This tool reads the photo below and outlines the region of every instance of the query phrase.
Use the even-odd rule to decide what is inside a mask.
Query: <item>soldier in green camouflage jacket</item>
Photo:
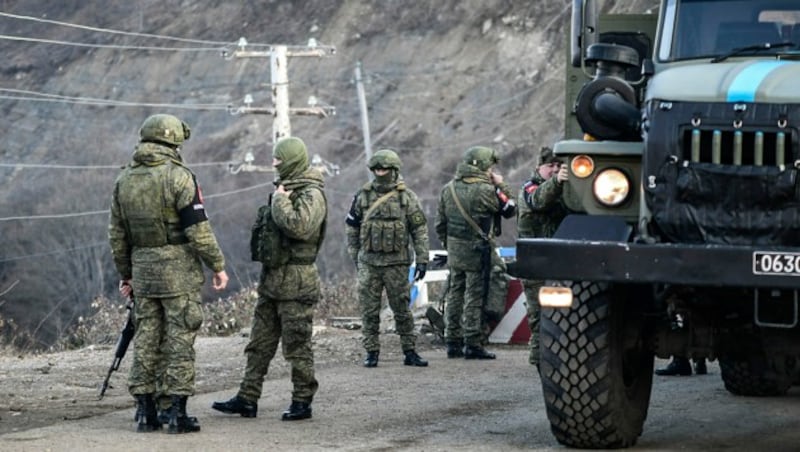
[[[495,251],[495,238],[499,233],[499,217],[511,218],[515,215],[516,202],[502,176],[491,170],[499,160],[494,149],[477,146],[468,148],[457,168],[455,178],[443,187],[440,195],[435,226],[437,236],[448,252],[449,279],[445,313],[446,323],[445,336],[448,358],[462,357],[469,359],[494,359],[495,355],[483,349],[483,305],[488,294],[492,268],[504,268],[504,264]]]
[[[194,175],[182,162],[179,147],[189,136],[189,127],[175,116],[159,114],[146,118],[140,130],[141,141],[134,151],[132,162],[125,167],[115,182],[108,233],[114,262],[121,276],[120,289],[126,296],[135,291],[134,317],[135,321],[134,354],[129,379],[129,391],[137,400],[137,430],[141,432],[161,429],[162,425],[158,420],[154,399],[157,386],[171,397],[172,406],[168,417],[169,433],[193,432],[201,429],[195,418],[186,415],[186,400],[194,391],[195,373],[193,344],[203,319],[200,292],[204,281],[203,264],[214,271],[213,288],[223,290],[229,280],[224,268],[224,259],[207,218],[200,190]]]
[[[425,367],[429,364],[415,352],[416,337],[410,305],[409,265],[416,259],[414,280],[421,280],[425,275],[428,261],[429,247],[427,221],[416,194],[407,188],[400,174],[402,164],[398,155],[392,150],[384,149],[376,152],[369,160],[368,166],[375,176],[374,180],[367,183],[356,193],[345,221],[347,233],[347,251],[358,268],[359,291],[359,301],[363,322],[363,344],[366,351],[364,367],[377,367],[379,358],[379,332],[382,295],[385,289],[390,307],[393,313],[397,332],[400,336],[405,365]]]
[[[262,392],[263,382],[280,341],[284,358],[290,363],[293,388],[290,407],[282,413],[282,420],[291,421],[312,418],[311,403],[319,385],[315,377],[312,341],[313,311],[321,295],[319,275],[315,261],[325,235],[327,207],[322,174],[316,168],[310,168],[307,148],[303,141],[294,136],[278,140],[273,150],[273,165],[278,173],[277,187],[267,208],[258,210],[267,216],[267,235],[255,237],[269,244],[261,256],[262,268],[250,339],[245,349],[247,360],[244,376],[237,394],[228,401],[213,403],[212,408],[221,412],[256,418],[258,401]]]
[[[519,197],[522,201],[518,213],[518,234],[520,238],[551,238],[561,222],[568,213],[567,209],[562,200],[563,185],[568,179],[568,169],[559,159],[555,157],[551,148],[543,146],[540,151],[539,163],[529,179],[521,188]],[[538,300],[538,292],[545,282],[534,280],[524,280],[523,284],[527,302],[528,322],[531,333],[529,362],[538,367],[539,363],[539,333],[540,311]]]

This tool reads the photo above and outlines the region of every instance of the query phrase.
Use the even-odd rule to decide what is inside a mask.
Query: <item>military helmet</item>
[[[368,167],[371,171],[379,168],[386,169],[393,169],[399,171],[403,165],[397,153],[389,149],[381,149],[374,153],[368,163]]]
[[[482,170],[487,170],[499,161],[499,158],[495,150],[491,148],[480,146],[474,146],[467,149],[464,154],[463,159],[464,163],[477,167]]]
[[[139,133],[141,141],[152,141],[161,142],[172,145],[179,146],[190,137],[190,128],[186,123],[174,116],[166,114],[156,114],[146,118],[140,129]]]

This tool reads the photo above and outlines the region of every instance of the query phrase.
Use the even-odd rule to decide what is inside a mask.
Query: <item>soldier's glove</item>
[[[448,259],[448,256],[444,254],[436,254],[432,260],[433,267],[436,268],[440,268],[444,267],[447,263]]]
[[[416,265],[414,277],[414,282],[419,281],[423,279],[426,273],[427,268],[427,264],[425,263],[420,263]]]

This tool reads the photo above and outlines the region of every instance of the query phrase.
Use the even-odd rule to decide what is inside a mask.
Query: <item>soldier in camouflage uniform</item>
[[[437,236],[448,252],[449,286],[445,301],[446,305],[445,314],[446,322],[445,337],[448,358],[463,357],[467,359],[495,359],[495,355],[483,349],[483,305],[488,295],[489,276],[492,268],[504,265],[495,250],[495,236],[499,233],[499,217],[510,218],[515,215],[516,207],[515,200],[502,176],[492,170],[498,159],[495,149],[477,146],[466,150],[462,162],[458,164],[455,178],[443,187],[440,196],[435,226]]]
[[[221,412],[256,418],[258,400],[262,393],[263,382],[280,341],[284,358],[290,363],[293,388],[291,405],[282,415],[282,420],[289,421],[312,418],[311,403],[319,385],[315,377],[312,344],[313,311],[320,297],[320,279],[315,261],[325,234],[327,207],[322,174],[316,169],[310,168],[307,148],[303,141],[293,136],[278,141],[273,150],[273,165],[277,170],[279,178],[269,204],[258,211],[265,220],[266,235],[253,234],[266,248],[258,259],[263,263],[250,340],[245,349],[247,360],[245,374],[237,394],[228,401],[213,403],[212,408]]]
[[[346,221],[348,253],[357,266],[359,283],[359,300],[363,323],[363,344],[366,351],[365,368],[378,366],[380,344],[379,340],[380,312],[383,290],[387,293],[389,305],[394,315],[396,330],[400,336],[405,365],[425,367],[429,364],[415,352],[416,335],[414,329],[413,317],[409,308],[410,299],[409,267],[415,257],[416,262],[414,280],[421,280],[426,272],[429,250],[427,222],[416,194],[407,188],[400,174],[401,160],[393,150],[384,149],[376,152],[369,160],[368,166],[375,176],[374,180],[367,183],[355,194]]]
[[[140,143],[136,146],[132,159],[116,180],[112,200],[108,235],[115,265],[122,278],[120,285],[121,293],[128,295],[135,291],[134,317],[135,321],[134,354],[129,377],[129,391],[137,400],[137,431],[143,432],[161,429],[162,425],[157,416],[154,395],[158,385],[170,396],[172,403],[168,419],[168,433],[181,433],[199,431],[200,427],[195,418],[186,415],[186,399],[194,393],[195,371],[194,341],[203,320],[200,291],[204,282],[203,263],[214,271],[213,288],[223,290],[229,280],[224,268],[224,259],[206,215],[200,190],[193,173],[185,167],[178,147],[190,136],[189,127],[175,116],[159,114],[146,118],[140,130]]]
[[[568,213],[567,209],[562,200],[563,185],[568,179],[568,170],[559,159],[555,157],[551,148],[543,146],[540,151],[539,163],[529,179],[520,190],[519,197],[522,201],[518,213],[518,234],[520,238],[551,238],[561,222]],[[524,280],[523,284],[527,302],[528,322],[531,333],[529,363],[538,367],[539,363],[539,335],[540,307],[538,301],[538,292],[545,282],[536,280]]]

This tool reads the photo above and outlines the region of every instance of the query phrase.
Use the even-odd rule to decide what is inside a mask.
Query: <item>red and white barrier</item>
[[[527,319],[526,298],[521,281],[517,279],[510,279],[506,300],[505,314],[498,324],[493,329],[488,339],[490,343],[519,344],[527,344],[531,334],[528,326]]]

